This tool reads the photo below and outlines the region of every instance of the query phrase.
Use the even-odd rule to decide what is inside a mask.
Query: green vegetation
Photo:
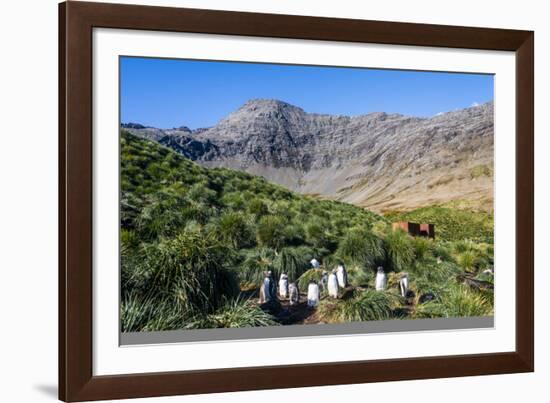
[[[392,221],[406,221],[430,223],[435,224],[435,234],[438,239],[442,239],[448,241],[455,241],[467,239],[477,242],[493,243],[493,230],[494,224],[493,215],[485,212],[478,212],[442,207],[426,207],[403,213],[389,213],[385,216]]]
[[[350,285],[336,301],[324,294],[316,315],[317,323],[330,323],[398,318],[486,315],[492,313],[492,276],[483,271],[493,266],[492,217],[481,213],[469,213],[443,208],[428,208],[409,213],[384,217],[349,204],[299,195],[256,176],[233,170],[218,168],[203,168],[168,149],[123,131],[121,135],[121,325],[124,332],[231,327],[272,326],[281,323],[278,312],[257,304],[257,292],[267,270],[271,270],[276,282],[283,272],[305,292],[310,281],[320,281],[323,270],[330,271],[340,263],[346,264]],[[397,218],[436,223],[436,240],[413,238],[401,231],[393,231],[390,224]],[[388,289],[382,292],[373,291],[376,268],[380,264],[388,272]],[[398,284],[401,272],[409,272],[411,296],[400,297]],[[322,269],[312,269],[309,262],[313,257],[323,263]],[[421,296],[428,294],[434,296],[430,302],[420,303]],[[465,285],[464,276],[468,276],[471,285]]]
[[[383,244],[381,239],[365,228],[362,228],[357,230],[352,229],[343,237],[339,244],[337,251],[337,256],[346,261],[354,265],[359,265],[363,264],[369,267],[373,268],[383,260],[384,254]]]
[[[359,321],[382,320],[392,318],[393,307],[399,298],[397,295],[387,292],[379,292],[372,290],[368,290],[358,293],[358,295],[346,300],[327,300],[322,303],[319,310],[319,315],[328,323],[338,323]]]
[[[184,326],[187,329],[222,328],[239,328],[246,327],[275,326],[279,324],[273,320],[272,316],[265,312],[256,304],[250,300],[242,300],[238,298],[234,300],[229,301],[215,313],[200,317],[196,320],[192,320]]]
[[[482,165],[477,165],[470,169],[470,175],[472,179],[476,179],[482,177],[493,177],[493,166],[491,165],[486,164]]]
[[[159,145],[122,132],[121,137],[121,183],[122,327],[124,331],[161,330],[185,328],[198,323],[206,327],[232,326],[237,323],[257,326],[271,324],[273,320],[251,315],[258,310],[252,303],[243,302],[242,291],[260,285],[264,271],[271,270],[276,278],[284,271],[294,281],[306,271],[312,258],[324,259],[334,255],[339,245],[338,240],[357,232],[368,234],[373,223],[385,218],[348,204],[331,201],[321,201],[295,194],[262,178],[227,169],[206,169]],[[242,323],[230,316],[228,306],[243,317]],[[247,321],[243,314],[249,310],[252,318]],[[241,302],[234,306],[236,298]]]
[[[413,262],[414,256],[414,250],[412,242],[408,234],[401,230],[387,232],[385,239],[385,247],[388,266],[395,271],[401,271],[406,269]]]
[[[438,301],[430,301],[425,304],[419,305],[412,316],[416,318],[449,317],[465,317],[493,315],[493,302],[485,296],[470,289],[464,286],[454,286],[447,291]]]

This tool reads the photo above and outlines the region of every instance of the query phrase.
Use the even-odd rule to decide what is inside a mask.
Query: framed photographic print
[[[533,306],[533,32],[523,31],[79,2],[60,3],[59,124],[60,203],[59,390],[61,400],[74,401],[294,387],[534,371]]]

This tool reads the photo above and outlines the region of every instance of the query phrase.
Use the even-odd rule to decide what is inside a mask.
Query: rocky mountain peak
[[[254,99],[247,102],[237,110],[229,115],[217,125],[230,124],[235,124],[253,121],[263,121],[267,124],[272,124],[282,119],[291,120],[297,120],[302,119],[306,113],[300,108],[279,100],[271,99]]]
[[[256,99],[252,99],[246,102],[238,111],[255,112],[267,112],[271,111],[296,110],[304,111],[300,108],[290,104],[281,100],[273,99],[265,99],[260,98]]]
[[[160,142],[204,166],[218,166],[246,171],[300,192],[349,202],[378,211],[389,209],[401,210],[463,198],[492,209],[493,119],[493,102],[440,114],[430,118],[422,118],[378,112],[352,117],[347,116],[307,113],[302,109],[282,101],[271,99],[252,99],[213,127],[189,132],[183,128],[171,130],[126,127],[132,133]],[[479,172],[490,172],[490,176],[478,176]]]

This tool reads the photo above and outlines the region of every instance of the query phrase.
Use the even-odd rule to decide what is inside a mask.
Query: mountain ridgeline
[[[122,124],[123,128],[134,135],[157,142],[206,167],[221,167],[239,170],[264,177],[291,190],[325,199],[331,199],[351,203],[377,212],[406,211],[426,206],[454,204],[460,203],[470,209],[493,212],[493,102],[460,110],[439,114],[431,118],[410,117],[397,114],[373,113],[353,117],[307,113],[303,109],[281,101],[260,99],[250,101],[211,128],[192,130],[184,126],[167,130],[147,127],[134,123]]]

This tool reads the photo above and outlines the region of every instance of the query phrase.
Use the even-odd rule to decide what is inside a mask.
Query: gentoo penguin
[[[328,272],[325,270],[323,270],[319,284],[320,289],[321,293],[325,292],[327,291],[328,277]]]
[[[317,283],[313,281],[309,283],[308,288],[307,299],[307,303],[308,307],[310,307],[314,308],[318,306],[320,297],[319,288],[318,284]]]
[[[402,297],[406,297],[409,287],[409,282],[408,275],[409,274],[405,273],[401,276],[399,283],[400,291]]]
[[[260,288],[260,292],[259,303],[262,304],[270,301],[274,299],[275,295],[274,288],[274,284],[272,278],[272,271],[264,272],[264,279],[261,287]]]
[[[344,288],[348,285],[348,281],[347,274],[346,270],[343,264],[339,264],[337,268],[337,279],[339,287]]]
[[[290,283],[289,286],[289,297],[290,305],[297,305],[299,302],[299,290],[296,284],[297,283]]]
[[[320,263],[317,259],[313,258],[310,262],[312,267],[314,268],[318,268],[320,267]]]
[[[279,284],[279,297],[285,299],[288,297],[288,285],[289,287],[288,280],[288,276],[284,273],[282,273],[280,277]]]
[[[328,286],[328,293],[330,297],[337,298],[338,296],[338,289],[339,285],[338,284],[338,280],[336,272],[334,269],[330,275],[329,274],[327,288]]]
[[[379,266],[377,269],[377,273],[375,281],[375,289],[378,291],[383,290],[386,288],[387,280],[383,267]]]

